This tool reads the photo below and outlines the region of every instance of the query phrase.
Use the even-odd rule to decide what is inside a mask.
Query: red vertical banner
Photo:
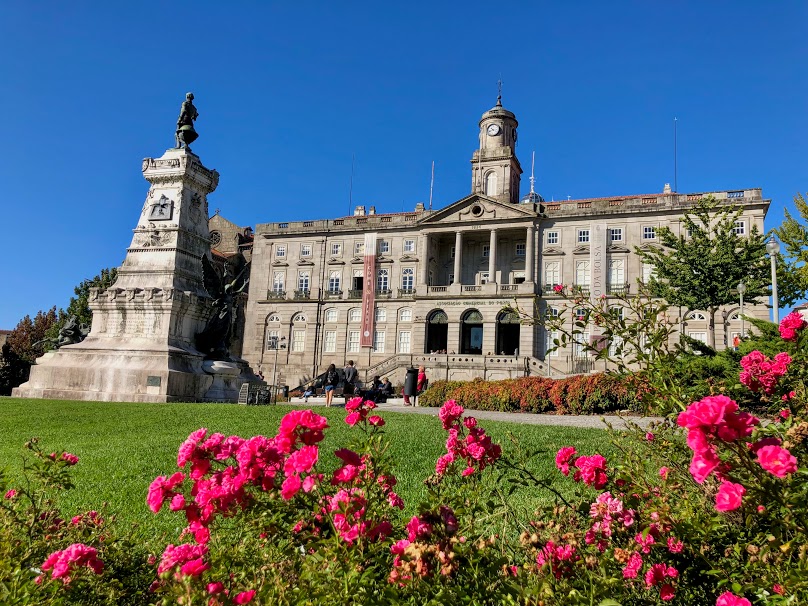
[[[360,347],[372,347],[373,343],[375,323],[375,298],[376,272],[375,268],[376,254],[376,233],[366,233],[364,244],[364,271],[361,326],[360,343]]]

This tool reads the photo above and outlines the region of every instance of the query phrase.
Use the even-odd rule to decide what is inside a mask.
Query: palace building
[[[755,225],[761,232],[769,203],[758,188],[682,194],[665,187],[662,193],[547,202],[533,191],[520,198],[522,168],[516,154],[517,118],[498,101],[479,121],[480,147],[471,154],[471,194],[439,210],[428,210],[420,203],[410,212],[377,214],[374,207],[357,206],[353,216],[258,224],[254,233],[250,286],[245,311],[242,355],[256,371],[277,374],[276,383],[296,387],[323,373],[331,362],[340,367],[354,359],[363,379],[388,375],[394,383],[402,383],[406,367],[424,365],[431,380],[499,379],[529,375],[557,376],[604,369],[576,347],[547,352],[554,338],[537,323],[525,323],[511,308],[538,315],[559,313],[566,301],[551,288],[557,284],[574,285],[592,296],[630,294],[651,275],[633,249],[657,245],[656,231],[663,225],[678,233],[681,217],[692,203],[708,194],[741,206],[744,214],[736,224],[737,233],[746,234]],[[726,346],[741,327],[736,304],[716,314],[716,344]],[[692,311],[678,323],[689,336],[706,342],[707,312]],[[766,306],[746,306],[745,315],[767,318]]]

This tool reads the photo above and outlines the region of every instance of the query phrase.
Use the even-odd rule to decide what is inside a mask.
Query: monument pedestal
[[[237,363],[238,374],[206,372],[204,356],[195,348],[195,335],[202,331],[213,312],[212,301],[203,284],[202,257],[210,252],[207,195],[217,189],[219,173],[204,167],[197,156],[186,149],[169,149],[160,159],[146,158],[141,167],[150,187],[127,254],[114,285],[106,290],[92,289],[89,303],[94,315],[90,334],[80,343],[63,347],[40,358],[32,368],[29,381],[13,391],[13,396],[24,397],[143,402],[206,401],[235,401],[241,382],[255,378],[249,368]],[[212,390],[218,377],[219,387]]]

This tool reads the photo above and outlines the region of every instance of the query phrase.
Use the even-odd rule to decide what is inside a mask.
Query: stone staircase
[[[488,380],[495,380],[528,376],[547,376],[547,367],[546,362],[531,356],[493,356],[454,354],[396,354],[366,369],[360,369],[360,378],[366,383],[371,381],[374,376],[388,376],[394,384],[402,384],[407,368],[424,366],[430,381],[445,380],[469,380],[478,377]],[[559,377],[566,375],[553,367],[554,376]]]

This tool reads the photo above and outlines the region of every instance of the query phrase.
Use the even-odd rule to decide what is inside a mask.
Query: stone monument
[[[198,115],[189,92],[183,105],[176,132],[177,148],[167,150],[161,158],[145,158],[142,164],[143,175],[150,185],[131,243],[114,285],[107,289],[91,289],[90,304],[93,315],[90,333],[79,343],[64,346],[43,356],[31,369],[30,380],[14,390],[13,396],[89,400],[148,402],[197,401],[235,401],[240,387],[245,380],[258,381],[244,361],[231,359],[227,351],[214,355],[197,350],[197,336],[210,326],[213,315],[221,312],[220,305],[205,288],[203,260],[210,252],[207,197],[218,185],[219,173],[205,167],[188,146],[198,136],[192,124]]]

